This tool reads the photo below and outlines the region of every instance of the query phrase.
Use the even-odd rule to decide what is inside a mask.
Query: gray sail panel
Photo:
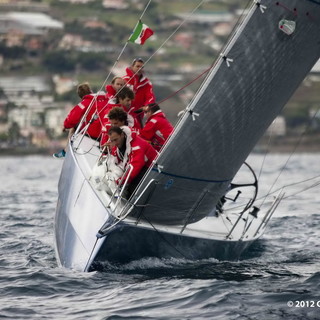
[[[199,220],[211,212],[220,198],[225,192],[230,182],[255,145],[313,66],[320,56],[320,7],[318,3],[308,0],[285,0],[283,1],[261,1],[261,5],[267,6],[265,10],[258,6],[239,34],[234,37],[235,42],[226,50],[226,58],[231,59],[228,66],[227,61],[222,61],[211,72],[191,107],[193,114],[187,113],[170,141],[157,161],[161,172],[151,171],[142,187],[152,178],[160,184],[148,199],[148,203],[157,205],[151,205],[142,213],[148,220],[166,224],[184,224]],[[285,34],[278,26],[283,19],[296,22],[296,29],[291,35]],[[185,200],[188,206],[202,208],[191,215],[185,210],[179,210],[180,199]],[[170,212],[166,213],[166,208],[171,208]]]

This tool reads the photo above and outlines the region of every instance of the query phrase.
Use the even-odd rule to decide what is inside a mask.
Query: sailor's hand
[[[109,140],[104,146],[106,150],[107,148],[110,152],[113,146],[111,142]]]
[[[103,153],[107,153],[111,151],[112,147],[110,142],[109,142],[105,143],[105,144],[101,146],[101,149]]]
[[[144,113],[147,113],[145,112],[149,111],[149,106],[147,105],[142,107]]]

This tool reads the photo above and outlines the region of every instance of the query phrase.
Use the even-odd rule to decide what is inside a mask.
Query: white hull
[[[59,196],[56,213],[55,226],[56,249],[59,262],[62,266],[88,272],[102,266],[104,262],[123,263],[146,257],[158,257],[163,258],[174,257],[190,259],[199,259],[213,257],[219,259],[238,259],[243,251],[255,240],[263,234],[268,220],[265,215],[257,218],[246,212],[239,220],[239,215],[223,213],[217,217],[213,215],[186,226],[182,233],[181,226],[167,226],[143,222],[129,216],[122,220],[116,217],[123,206],[121,205],[112,212],[112,208],[116,198],[108,208],[110,197],[105,191],[97,191],[91,181],[91,171],[99,155],[99,150],[96,146],[92,147],[93,141],[84,136],[80,148],[75,151],[70,148],[65,159],[59,183]],[[110,230],[106,232],[106,236],[100,238],[96,236],[104,224],[104,230],[110,226]],[[271,215],[271,210],[266,214]],[[72,146],[76,146],[76,140]]]

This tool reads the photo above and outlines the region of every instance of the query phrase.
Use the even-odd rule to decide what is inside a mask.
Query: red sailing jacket
[[[116,93],[117,93],[115,89],[114,89],[112,85],[106,85],[105,90],[106,88],[106,96],[108,100],[109,100],[115,97]]]
[[[156,102],[155,101],[155,97],[153,92],[153,88],[152,84],[148,78],[143,75],[141,76],[140,76],[136,74],[135,76],[133,72],[130,68],[126,68],[126,75],[122,77],[126,82],[128,87],[132,89],[135,94],[135,98],[132,102],[131,107],[134,111],[148,104]],[[137,114],[131,114],[136,117],[140,117]]]
[[[89,136],[95,139],[100,137],[101,130],[101,125],[100,114],[106,106],[108,101],[105,94],[90,94],[84,96],[81,102],[74,107],[69,113],[66,118],[64,122],[64,128],[68,129],[77,127],[86,111],[90,107],[89,111],[82,126],[82,128],[87,125],[91,120],[92,122],[88,128],[86,132]],[[91,119],[95,113],[96,113],[95,119]]]
[[[128,127],[124,126],[122,128],[126,134],[126,149],[124,157],[122,158],[117,147],[112,148],[112,154],[116,157],[119,164],[121,164],[126,169],[128,165],[132,165],[133,169],[127,183],[131,183],[133,179],[137,176],[144,167],[150,167],[153,165],[153,161],[158,155],[157,151],[147,142],[143,139],[139,137],[136,133],[131,131]],[[125,181],[125,178],[122,180]]]
[[[146,122],[144,127],[140,131],[140,137],[150,142],[153,147],[158,151],[159,151],[164,144],[168,137],[170,136],[174,129],[173,127],[166,117],[164,113],[160,110],[158,110],[148,118]]]
[[[101,135],[100,145],[103,146],[108,140],[108,132],[111,127],[110,120],[109,122],[108,114],[112,108],[116,107],[120,107],[124,109],[123,110],[127,112],[128,116],[128,125],[131,129],[132,131],[139,132],[141,128],[140,122],[134,117],[133,117],[131,113],[132,109],[131,107],[129,111],[126,110],[124,106],[115,102],[115,99],[110,99],[106,107],[101,115],[102,126]]]

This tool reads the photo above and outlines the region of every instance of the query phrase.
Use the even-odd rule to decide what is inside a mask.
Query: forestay
[[[263,0],[254,2],[247,16],[238,28],[207,77],[195,98],[188,107],[176,129],[153,168],[144,179],[137,194],[144,192],[137,202],[132,214],[147,221],[166,225],[175,224],[185,225],[201,219],[212,212],[220,198],[226,191],[231,181],[255,145],[319,58],[320,54],[320,0],[283,0],[279,1]]]

